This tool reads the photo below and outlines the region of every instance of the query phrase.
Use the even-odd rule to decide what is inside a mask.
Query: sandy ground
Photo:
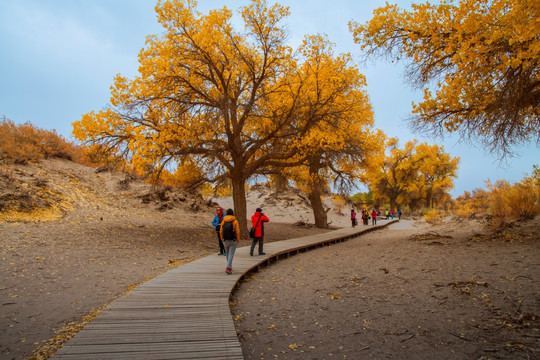
[[[540,245],[538,233],[539,218],[515,230],[513,241],[480,236],[481,224],[475,223],[450,221],[435,227],[420,226],[414,227],[406,221],[343,243],[307,252],[276,263],[247,279],[234,293],[232,310],[245,359],[540,359],[540,321]]]
[[[540,331],[539,322],[540,227],[537,219],[496,237],[484,236],[482,226],[475,222],[447,222],[433,229],[423,224],[412,229],[406,222],[341,244],[319,249],[281,261],[253,276],[234,293],[232,310],[246,359],[357,359],[361,358],[424,359],[440,358],[459,359],[538,359]],[[28,359],[36,349],[41,349],[38,357],[50,355],[59,342],[92,316],[94,312],[135,286],[170,269],[218,251],[214,230],[210,225],[214,208],[206,201],[184,197],[178,194],[150,195],[148,186],[140,183],[119,186],[123,179],[114,174],[102,173],[63,160],[51,160],[36,166],[19,166],[15,176],[29,183],[44,183],[67,198],[70,204],[69,211],[59,221],[0,223],[0,359]],[[266,227],[266,242],[319,233],[325,230],[292,225],[312,219],[305,199],[292,193],[276,194],[260,191],[248,195],[248,211],[261,206],[272,221]],[[332,225],[349,226],[348,209],[332,209],[329,213]],[[410,238],[415,234],[423,234],[435,230],[439,235]],[[0,183],[3,192],[14,190],[12,184]],[[219,199],[221,205],[228,208],[230,199]]]
[[[46,182],[50,188],[68,199],[70,211],[58,221],[44,222],[16,222],[0,223],[0,359],[28,359],[37,348],[44,347],[41,352],[45,357],[54,351],[54,346],[99,309],[123,294],[133,287],[170,269],[219,251],[215,231],[211,224],[215,211],[209,202],[173,194],[158,198],[149,195],[150,189],[147,184],[132,181],[127,188],[119,185],[123,178],[116,174],[97,173],[92,169],[62,160],[49,160],[35,166],[17,166],[15,173],[25,189],[32,184]],[[272,220],[267,226],[267,242],[317,233],[325,230],[275,222],[271,213],[267,214]],[[13,185],[1,183],[3,193],[16,192]],[[302,219],[293,216],[288,219],[293,223]]]

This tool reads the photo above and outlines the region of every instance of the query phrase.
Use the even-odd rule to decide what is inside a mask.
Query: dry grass
[[[51,131],[40,129],[29,123],[17,125],[12,121],[4,117],[0,122],[0,162],[7,164],[24,164],[36,161],[44,158],[55,157],[67,159],[83,164],[89,164],[89,160],[80,148],[62,137],[53,130]]]
[[[497,226],[506,221],[512,221],[523,218],[531,218],[540,213],[540,168],[535,166],[532,175],[526,177],[519,182],[511,184],[503,179],[494,183],[487,182],[488,191],[484,190],[476,190],[471,193],[466,192],[461,196],[456,199],[456,205],[454,209],[454,214],[462,218],[468,218],[478,216],[491,216],[493,219],[493,223]]]

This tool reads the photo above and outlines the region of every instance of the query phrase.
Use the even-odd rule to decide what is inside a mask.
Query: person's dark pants
[[[220,254],[222,254],[226,252],[225,249],[224,245],[219,232],[216,232],[217,234],[220,251]]]
[[[250,255],[253,255],[254,250],[257,243],[259,244],[258,249],[259,254],[261,254],[264,252],[263,249],[263,237],[254,237],[251,246],[250,251]]]

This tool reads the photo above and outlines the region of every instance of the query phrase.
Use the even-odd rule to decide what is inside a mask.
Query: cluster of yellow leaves
[[[455,199],[455,204],[453,209],[453,213],[457,216],[463,218],[473,218],[479,215],[483,215],[487,214],[487,210],[489,207],[489,192],[485,190],[481,189],[476,189],[471,192],[465,191],[463,195],[460,196]]]
[[[540,212],[540,170],[536,168],[535,175],[524,178],[522,181],[511,185],[505,180],[498,181],[492,185],[488,180],[487,185],[490,192],[490,205],[489,212],[497,218],[502,219],[516,219],[522,217],[530,217],[534,216]]]
[[[445,214],[445,212],[438,209],[432,209],[430,208],[425,211],[423,215],[425,220],[429,223],[432,224],[436,224],[441,222]]]
[[[40,208],[34,209],[28,212],[13,209],[9,209],[5,210],[0,213],[0,222],[46,222],[59,220],[65,213],[67,208],[70,207],[66,204],[53,204],[45,208]]]
[[[432,129],[438,132],[459,130],[464,137],[477,136],[495,151],[506,152],[512,144],[532,140],[539,141],[539,104],[538,100],[540,60],[540,4],[534,0],[462,0],[458,1],[444,0],[439,3],[411,4],[412,11],[401,10],[395,5],[387,5],[376,10],[372,19],[366,25],[350,22],[349,26],[357,42],[370,56],[378,54],[399,59],[404,57],[412,60],[407,72],[413,84],[424,88],[424,100],[413,107],[415,125],[421,129]]]
[[[162,184],[171,186],[179,188],[192,189],[198,188],[202,185],[203,179],[202,173],[199,167],[194,162],[191,158],[187,158],[183,162],[178,164],[174,173],[166,171],[162,174],[161,179]]]
[[[380,204],[389,202],[392,209],[399,205],[408,205],[410,209],[427,208],[449,201],[451,196],[447,193],[453,186],[453,179],[456,175],[459,162],[459,158],[452,158],[449,154],[444,152],[444,147],[422,143],[417,145],[416,141],[407,142],[403,149],[398,148],[396,139],[390,139],[387,143],[389,150],[389,155],[372,160],[378,162],[371,167],[369,181],[376,207]]]

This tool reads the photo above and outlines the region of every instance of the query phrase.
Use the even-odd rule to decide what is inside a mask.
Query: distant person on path
[[[390,216],[393,221],[394,218],[394,211],[392,207],[390,210]]]
[[[226,274],[232,274],[232,264],[235,252],[238,244],[240,240],[240,231],[239,224],[236,218],[232,209],[228,209],[226,212],[226,215],[223,219],[220,229],[220,234],[224,244],[227,260]]]
[[[255,235],[253,238],[250,250],[250,254],[252,257],[256,245],[258,242],[258,251],[259,255],[265,255],[263,250],[264,232],[264,222],[269,222],[269,218],[265,215],[263,213],[261,208],[257,208],[255,214],[251,218],[253,226],[255,230]]]
[[[352,227],[354,228],[356,224],[356,213],[354,209],[352,209],[351,212],[351,219]]]
[[[402,214],[402,212],[399,208],[398,210],[398,218],[400,221]]]
[[[222,224],[223,218],[223,208],[219,207],[216,207],[215,212],[216,210],[216,215],[213,220],[212,222],[212,226],[214,226],[217,234],[218,239],[219,251],[218,255],[226,255],[224,246],[220,232],[221,222]]]
[[[369,213],[367,209],[365,207],[362,211],[362,215],[363,225],[368,225]]]
[[[372,225],[376,225],[377,215],[377,213],[375,209],[374,208],[371,214],[372,220]]]
[[[385,209],[385,219],[388,220],[389,216],[389,210],[387,209]]]

